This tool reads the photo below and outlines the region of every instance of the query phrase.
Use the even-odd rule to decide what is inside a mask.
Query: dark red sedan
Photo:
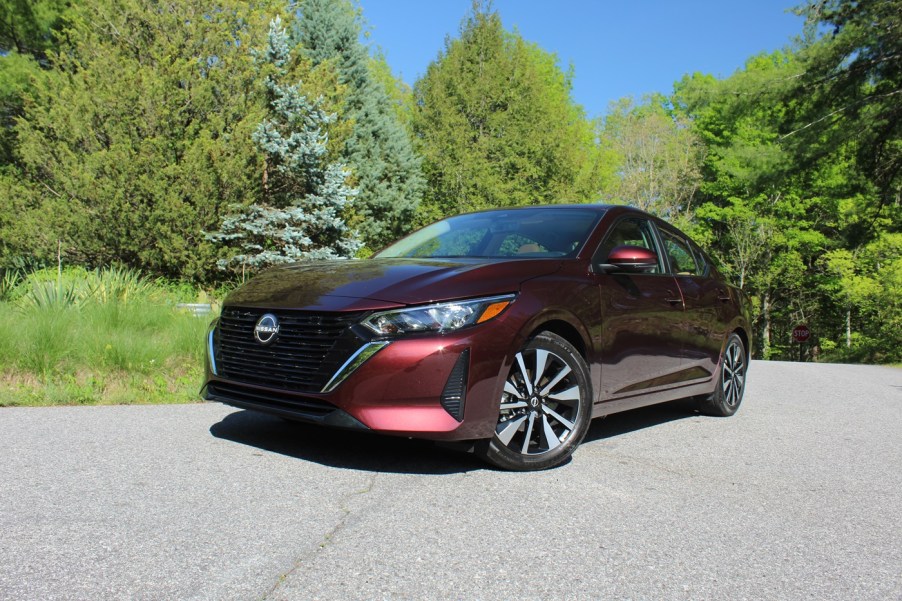
[[[473,448],[497,467],[521,470],[546,469],[567,459],[582,440],[593,417],[680,398],[697,397],[703,412],[724,417],[735,413],[742,400],[750,350],[750,330],[741,292],[725,282],[705,253],[679,230],[644,212],[621,206],[561,205],[485,211],[448,218],[421,229],[368,259],[293,264],[269,270],[230,294],[209,332],[206,398],[306,422],[444,441],[473,441]]]

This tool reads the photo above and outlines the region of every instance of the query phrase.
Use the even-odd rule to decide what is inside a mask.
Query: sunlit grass
[[[116,275],[116,281],[96,277],[86,283],[68,274],[65,289],[81,291],[75,294],[47,292],[57,284],[49,277],[29,278],[20,283],[17,297],[7,302],[0,302],[0,406],[31,405],[188,402],[197,400],[202,376],[204,337],[208,320],[177,310],[171,294],[165,288],[135,278],[134,274]],[[36,289],[38,294],[27,298]]]

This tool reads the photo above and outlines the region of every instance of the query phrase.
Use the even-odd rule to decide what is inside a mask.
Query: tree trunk
[[[269,203],[269,185],[268,178],[269,180],[268,165],[268,161],[264,156],[263,167],[262,181],[263,193],[263,199],[265,203]]]
[[[851,308],[849,307],[846,314],[846,344],[847,348],[851,348]]]
[[[771,346],[771,323],[770,310],[769,293],[764,293],[762,300],[762,319],[763,323],[762,342],[762,358],[768,359]]]

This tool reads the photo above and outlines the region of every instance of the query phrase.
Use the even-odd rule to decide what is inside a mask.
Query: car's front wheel
[[[482,456],[493,464],[504,469],[525,471],[546,469],[560,464],[570,456],[585,436],[591,418],[592,404],[589,372],[585,362],[573,345],[563,338],[550,332],[543,332],[533,338],[516,354],[504,386],[494,436],[482,446]]]

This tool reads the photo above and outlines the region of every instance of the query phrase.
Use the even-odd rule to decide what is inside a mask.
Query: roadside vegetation
[[[902,0],[813,0],[794,9],[807,20],[803,30],[781,50],[754,56],[728,78],[693,72],[656,95],[621,99],[603,115],[587,115],[571,96],[574,69],[509,27],[489,0],[477,0],[425,72],[411,87],[395,77],[385,55],[367,44],[366,0],[238,0],[159,2],[144,0],[0,0],[0,373],[0,404],[164,402],[194,399],[202,364],[202,337],[207,320],[177,312],[174,306],[281,262],[370,255],[382,245],[434,219],[481,208],[565,202],[604,202],[636,205],[685,229],[713,254],[723,272],[752,298],[756,358],[798,360],[801,349],[790,341],[793,327],[805,323],[813,333],[803,355],[807,360],[888,363],[902,360]]]
[[[0,300],[0,406],[76,404],[115,404],[187,402],[197,400],[202,378],[203,360],[203,339],[210,316],[198,317],[177,307],[178,303],[206,301],[205,295],[190,287],[149,279],[133,270],[114,268],[88,271],[77,267],[61,270],[40,270],[25,274],[7,271],[3,276]]]

